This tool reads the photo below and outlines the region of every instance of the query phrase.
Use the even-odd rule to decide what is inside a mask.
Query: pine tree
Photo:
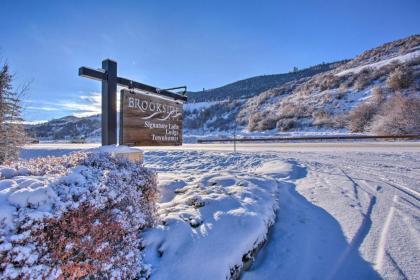
[[[19,149],[25,142],[25,133],[22,121],[21,114],[22,107],[20,98],[27,88],[24,88],[19,92],[14,91],[12,85],[13,76],[9,72],[8,64],[4,64],[0,70],[0,163],[10,160],[16,160],[19,156]]]

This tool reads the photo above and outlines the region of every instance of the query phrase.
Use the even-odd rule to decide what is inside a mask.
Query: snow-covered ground
[[[420,142],[349,142],[345,143],[238,144],[238,153],[232,153],[232,144],[200,145],[186,145],[182,147],[167,147],[145,148],[145,164],[159,173],[159,185],[162,196],[159,206],[162,225],[147,232],[145,236],[145,261],[152,264],[152,279],[223,279],[238,272],[242,266],[249,269],[241,274],[244,279],[416,279],[420,272]],[[93,145],[70,145],[64,146],[32,145],[21,154],[25,158],[66,153]],[[256,258],[251,267],[249,261],[257,251]]]
[[[347,153],[323,153],[283,154],[282,158],[293,157],[301,164],[301,176],[290,181],[290,186],[281,188],[279,194],[280,206],[275,224],[269,242],[260,255],[250,272],[245,274],[245,279],[272,279],[278,276],[285,279],[376,279],[382,277],[386,279],[415,279],[419,275],[420,239],[419,207],[420,153]]]

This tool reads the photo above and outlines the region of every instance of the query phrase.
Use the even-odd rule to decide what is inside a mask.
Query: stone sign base
[[[116,157],[122,157],[127,159],[133,162],[143,162],[144,157],[143,152],[142,150],[136,150],[132,149],[131,151],[125,152],[115,152],[112,154]]]

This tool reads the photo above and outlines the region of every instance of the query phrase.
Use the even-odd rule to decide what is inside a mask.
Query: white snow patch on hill
[[[183,106],[184,111],[188,111],[199,110],[204,109],[210,107],[215,104],[219,103],[219,101],[209,101],[207,102],[203,102],[189,103],[185,103]]]
[[[356,74],[367,68],[371,68],[378,69],[393,62],[395,62],[404,63],[415,59],[419,57],[420,55],[420,50],[418,50],[413,52],[387,59],[382,60],[377,62],[364,65],[344,70],[340,72],[335,74],[337,76],[343,76],[352,73]]]

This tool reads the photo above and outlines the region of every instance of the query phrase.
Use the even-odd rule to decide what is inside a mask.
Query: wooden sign
[[[120,144],[124,145],[147,146],[157,146],[182,145],[183,104],[181,103],[152,94],[135,92],[124,89],[121,90],[120,113]]]
[[[117,86],[121,86],[152,93],[156,95],[169,98],[172,100],[187,101],[187,95],[186,97],[187,88],[186,86],[174,87],[167,89],[161,89],[122,77],[117,76],[117,62],[109,59],[102,60],[102,69],[94,69],[87,67],[79,67],[79,76],[85,77],[101,81],[102,83],[102,99],[101,104],[102,110],[101,123],[102,145],[110,145],[117,144],[117,112],[116,108]],[[175,92],[169,90],[184,89],[183,93]],[[122,140],[120,136],[120,145]]]

